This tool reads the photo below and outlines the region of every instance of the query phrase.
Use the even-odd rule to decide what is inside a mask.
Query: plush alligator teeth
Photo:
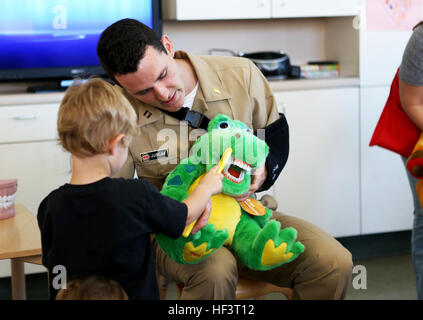
[[[13,205],[13,203],[16,197],[16,192],[15,194],[6,196],[0,196],[0,208],[7,208]]]
[[[240,183],[244,180],[245,172],[250,173],[252,168],[251,165],[248,164],[243,161],[231,157],[231,161],[227,163],[222,173],[227,179],[235,183]]]
[[[244,170],[240,172],[239,178],[232,175],[226,169],[222,172],[225,177],[226,178],[231,181],[238,184],[242,182],[244,178],[245,172]]]
[[[233,164],[241,168],[242,169],[247,170],[245,171],[250,172],[252,168],[249,164],[243,161],[236,159],[234,159],[233,162]]]

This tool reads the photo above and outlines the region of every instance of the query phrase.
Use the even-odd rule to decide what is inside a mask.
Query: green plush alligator
[[[182,161],[168,176],[161,191],[165,195],[181,201],[185,199],[201,178],[203,174],[217,164],[227,148],[232,148],[233,152],[230,160],[222,172],[224,176],[222,192],[212,197],[212,210],[207,225],[195,234],[190,234],[186,237],[182,236],[175,240],[162,234],[157,234],[156,239],[161,247],[174,261],[184,264],[198,263],[223,245],[231,249],[249,268],[257,270],[268,270],[293,260],[304,251],[304,247],[300,242],[296,242],[297,232],[294,228],[289,227],[281,230],[279,222],[270,219],[273,211],[262,206],[253,197],[242,203],[237,202],[233,197],[246,193],[251,183],[252,170],[263,167],[268,153],[268,147],[266,143],[253,135],[250,129],[242,122],[233,120],[223,115],[218,115],[210,121],[207,134],[202,135],[195,143],[190,152],[190,156]]]

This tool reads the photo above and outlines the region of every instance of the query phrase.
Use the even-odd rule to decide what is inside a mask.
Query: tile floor
[[[349,300],[414,300],[417,298],[416,293],[414,272],[411,262],[411,258],[409,254],[358,260],[354,261],[357,271],[353,276],[352,282],[346,297]],[[47,299],[46,274],[36,274],[27,276],[27,298],[32,300]],[[0,281],[0,300],[5,300],[10,299],[10,278],[2,278]],[[177,299],[177,295],[175,285],[171,283],[168,290],[167,299]],[[282,295],[274,293],[267,296],[267,299],[285,299]],[[362,271],[365,267],[365,273]],[[355,289],[353,284],[355,282]]]

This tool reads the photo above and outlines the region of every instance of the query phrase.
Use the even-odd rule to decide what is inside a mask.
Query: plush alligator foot
[[[207,244],[208,243],[204,242],[198,246],[194,246],[193,242],[190,242],[186,243],[183,249],[183,258],[186,262],[191,263],[192,263],[208,255],[217,249],[214,248],[210,248],[212,249],[207,250]]]
[[[212,224],[208,224],[202,229],[194,235],[190,235],[188,239],[189,241],[184,245],[182,255],[185,263],[195,263],[200,261],[222,246],[228,237],[228,232],[225,230],[215,230],[214,225]]]
[[[280,264],[284,262],[286,262],[292,258],[294,254],[293,252],[288,252],[287,254],[287,243],[285,242],[276,247],[272,239],[270,239],[266,242],[262,256],[262,265],[267,266],[271,266]]]
[[[261,257],[261,264],[265,267],[270,267],[280,265],[291,261],[304,251],[304,246],[299,242],[295,242],[297,235],[297,231],[293,228],[289,227],[281,230],[279,222],[273,220],[268,222],[263,229],[259,232],[258,238],[260,238],[259,243],[264,243],[264,245]]]

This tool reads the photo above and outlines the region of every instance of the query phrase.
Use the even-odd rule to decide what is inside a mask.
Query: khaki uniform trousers
[[[301,219],[275,212],[274,219],[278,220],[283,228],[290,226],[294,227],[298,232],[298,238],[306,247],[305,251],[296,259],[289,263],[268,271],[256,271],[249,269],[225,247],[220,248],[206,259],[197,264],[187,265],[178,264],[169,258],[156,243],[154,244],[156,255],[156,262],[159,273],[167,278],[172,280],[183,287],[181,299],[194,300],[204,299],[213,300],[234,299],[237,284],[238,276],[255,280],[263,280],[282,287],[289,287],[293,289],[293,299],[311,299],[315,300],[332,299],[344,299],[351,280],[353,264],[351,254],[336,239],[317,227]]]

